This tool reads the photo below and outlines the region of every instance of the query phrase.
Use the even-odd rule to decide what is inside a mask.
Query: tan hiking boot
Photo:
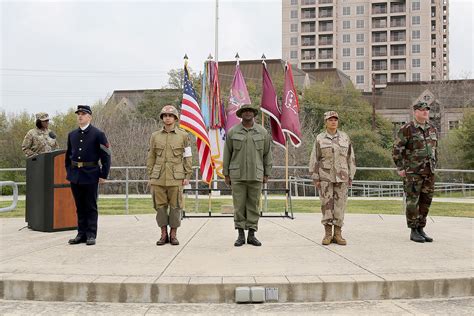
[[[347,244],[346,240],[342,237],[342,230],[340,226],[334,226],[334,233],[333,240],[339,245],[345,245]]]
[[[324,236],[322,241],[322,245],[329,245],[331,243],[332,237],[332,225],[326,224],[325,226],[324,224],[325,230],[325,236]]]

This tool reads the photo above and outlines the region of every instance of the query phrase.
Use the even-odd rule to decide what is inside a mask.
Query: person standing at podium
[[[69,133],[67,143],[67,148],[65,160],[65,165],[67,173],[67,179],[71,184],[71,190],[73,194],[77,210],[78,226],[78,233],[76,237],[69,240],[69,244],[74,244],[85,243],[88,245],[95,245],[97,233],[98,207],[97,209],[98,185],[104,183],[108,176],[111,164],[111,153],[110,146],[104,132],[97,128],[91,125],[92,117],[92,111],[89,105],[79,105],[76,111],[79,127]]]
[[[58,146],[55,133],[49,130],[49,115],[44,112],[40,112],[35,115],[36,121],[35,123],[36,127],[28,131],[23,140],[22,145],[22,150],[27,158],[30,158],[39,154],[56,150]]]

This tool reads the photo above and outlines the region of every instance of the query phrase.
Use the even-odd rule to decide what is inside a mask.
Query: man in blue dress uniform
[[[111,153],[108,141],[103,131],[91,125],[92,113],[90,106],[84,105],[79,105],[76,112],[79,128],[70,132],[68,136],[65,164],[67,172],[67,179],[71,184],[71,190],[73,194],[77,210],[78,226],[78,233],[76,237],[69,240],[69,244],[74,244],[85,243],[88,245],[96,245],[98,211],[97,207],[98,185],[104,183],[108,176],[111,163]]]

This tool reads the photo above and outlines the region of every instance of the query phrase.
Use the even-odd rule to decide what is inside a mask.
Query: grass
[[[390,200],[380,201],[353,200],[348,202],[346,213],[371,214],[395,214],[402,215],[404,212],[400,201],[392,201]],[[430,215],[437,216],[470,217],[474,217],[474,204],[464,203],[433,202],[430,211]],[[102,215],[121,215],[125,214],[125,199],[99,199],[99,213]],[[153,208],[151,199],[129,199],[129,214],[152,214],[156,212]],[[313,200],[297,200],[293,201],[293,213],[320,213],[320,202],[318,198]],[[19,201],[16,209],[12,212],[0,213],[0,218],[15,217],[24,217],[25,209],[25,201]],[[285,205],[285,200],[268,200],[268,212],[283,213]],[[221,213],[221,205],[232,205],[232,199],[216,199],[212,201],[212,213]],[[198,208],[198,212],[203,213],[208,213],[208,200],[199,200]],[[185,200],[187,213],[192,213],[195,209],[194,199],[189,198]],[[2,201],[0,207],[5,207],[11,203]]]

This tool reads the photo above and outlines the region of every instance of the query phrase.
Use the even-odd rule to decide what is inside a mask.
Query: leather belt
[[[71,162],[73,167],[81,168],[83,167],[94,166],[98,166],[98,163],[96,162],[79,162],[73,161]]]

